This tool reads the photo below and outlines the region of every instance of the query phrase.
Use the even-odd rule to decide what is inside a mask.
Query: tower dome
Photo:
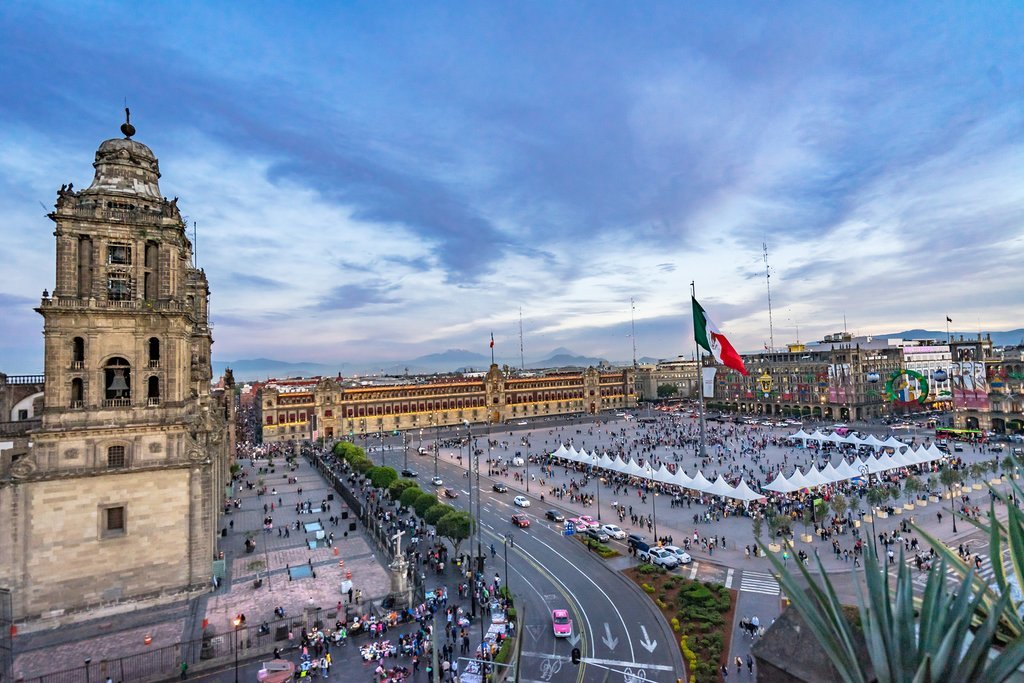
[[[104,141],[96,153],[94,164],[95,174],[91,185],[83,193],[88,194],[109,194],[130,197],[137,197],[157,201],[162,200],[158,182],[160,175],[158,161],[150,148],[144,144],[128,138],[117,138]]]

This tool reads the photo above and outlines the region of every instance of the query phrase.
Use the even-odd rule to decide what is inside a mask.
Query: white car
[[[626,537],[626,532],[616,525],[610,524],[604,524],[601,528],[608,536],[617,540],[624,540]]]
[[[531,503],[525,496],[516,496],[513,501],[515,506],[522,507],[530,507]]]
[[[665,550],[675,555],[681,565],[692,563],[693,559],[689,554],[678,547],[669,545],[664,547]]]
[[[431,481],[432,485],[437,486],[441,486],[443,485],[443,481],[441,477],[437,476],[434,476]]]
[[[517,457],[512,458],[511,463],[514,466],[523,466],[524,462],[523,458],[517,456]]]
[[[652,547],[638,553],[638,557],[639,561],[661,566],[667,569],[673,569],[679,565],[679,560],[675,554],[669,552],[664,548]]]

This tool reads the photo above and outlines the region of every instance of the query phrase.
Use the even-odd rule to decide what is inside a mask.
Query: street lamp
[[[89,683],[90,677],[90,670],[91,658],[86,657],[84,661],[86,678],[86,683]]]
[[[463,423],[467,429],[467,474],[469,493],[470,497],[469,502],[469,511],[472,517],[473,511],[473,499],[474,493],[473,489],[472,468],[472,448],[471,427],[469,421],[464,419]],[[477,588],[477,567],[478,559],[474,558],[469,563],[471,598],[471,615],[476,618]],[[473,520],[478,532],[480,527],[479,519],[477,518]],[[472,541],[470,541],[470,550],[472,547]],[[482,619],[482,608],[481,610],[481,621]],[[480,550],[478,546],[478,556]]]
[[[238,651],[239,649],[238,632],[242,623],[240,615],[235,617],[232,621],[235,631],[234,645],[235,655],[235,683],[239,683],[238,660]]]
[[[601,520],[600,491],[602,480],[599,472],[595,472],[595,485],[597,492],[597,515],[598,521],[602,521]],[[594,467],[596,470],[596,464],[597,460],[596,456],[594,456]]]

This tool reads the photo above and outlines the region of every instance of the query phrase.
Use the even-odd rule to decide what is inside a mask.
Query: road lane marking
[[[779,585],[775,578],[770,574],[760,572],[748,571],[743,571],[740,586],[740,591],[759,593],[769,595],[780,595],[780,590]]]
[[[731,589],[733,581],[734,572],[734,568],[728,568],[726,579],[724,585],[726,589]]]
[[[693,581],[696,577],[698,572],[699,564],[700,563],[694,562],[692,565],[689,578]]]
[[[647,669],[663,671],[673,671],[674,667],[670,665],[626,661],[622,660],[603,659],[597,658],[583,657],[582,662],[610,666],[639,667]],[[523,651],[520,656],[557,660],[565,662],[571,661],[571,658],[564,655],[552,654],[548,654],[539,652]],[[523,682],[527,679],[519,679]]]

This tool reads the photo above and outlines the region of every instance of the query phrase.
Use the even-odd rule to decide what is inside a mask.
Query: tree
[[[397,471],[390,467],[375,466],[370,468],[365,474],[370,480],[372,485],[377,488],[386,488],[398,479],[398,475]]]
[[[917,496],[922,490],[923,486],[920,480],[914,476],[909,476],[904,483],[904,497],[907,502],[909,502]]]
[[[888,498],[888,494],[886,489],[881,487],[876,486],[869,489],[867,493],[868,502],[872,510],[872,513],[884,503]]]
[[[450,512],[453,508],[443,503],[438,502],[429,508],[427,510],[423,517],[423,521],[427,524],[432,525],[436,525],[441,518]]]
[[[426,492],[422,492],[412,505],[413,508],[420,519],[424,519],[426,513],[432,506],[438,502],[436,496]]]
[[[412,479],[398,479],[390,484],[388,487],[388,493],[392,501],[399,501],[405,490],[413,487],[417,487],[417,483]]]
[[[660,398],[666,398],[674,396],[678,393],[678,389],[675,385],[666,383],[658,386],[657,389],[657,396]]]
[[[939,478],[942,484],[950,494],[950,501],[952,513],[953,530],[956,534],[956,515],[955,504],[953,496],[953,488],[962,481],[962,474],[950,465],[947,465],[941,470]]]
[[[436,529],[437,535],[448,540],[452,545],[454,555],[458,555],[461,542],[469,537],[472,527],[472,520],[468,512],[461,510],[454,510],[439,519],[436,525]]]
[[[848,502],[845,496],[837,493],[830,499],[830,507],[837,518],[844,519],[847,510],[849,506]]]
[[[969,468],[969,476],[972,481],[976,482],[983,477],[987,469],[987,467],[981,462],[972,464]]]
[[[407,507],[413,506],[420,496],[425,493],[417,486],[415,485],[404,490],[401,494],[399,501],[402,506]]]
[[[758,541],[762,535],[764,522],[762,514],[755,513],[752,522],[752,531],[755,537]]]
[[[849,507],[854,516],[859,516],[859,510],[861,506],[861,497],[857,494],[853,494],[849,499]]]

